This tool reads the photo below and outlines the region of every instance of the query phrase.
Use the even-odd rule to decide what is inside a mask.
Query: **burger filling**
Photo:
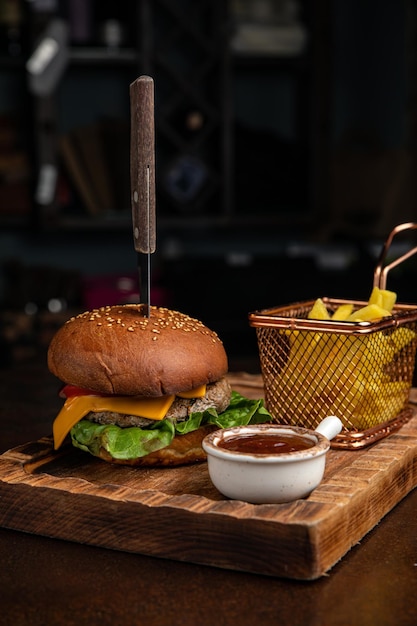
[[[72,425],[70,432],[73,445],[96,456],[100,449],[105,449],[112,458],[123,460],[139,458],[170,445],[174,437],[194,431],[204,425],[211,424],[219,428],[224,428],[271,421],[271,417],[265,408],[262,400],[249,400],[232,390],[225,377],[219,381],[208,385],[203,396],[194,398],[176,396],[173,400],[167,403],[167,408],[164,418],[152,419],[138,415],[130,415],[129,412],[119,413],[113,410],[96,410],[87,412],[77,420],[72,415]],[[54,425],[54,436],[59,418],[59,415]],[[55,448],[61,444],[55,440]],[[129,403],[135,400],[129,398]]]
[[[226,378],[222,378],[220,381],[207,385],[206,392],[203,397],[195,398],[184,398],[176,396],[173,402],[165,415],[165,419],[171,419],[180,422],[186,421],[192,413],[205,411],[206,409],[215,408],[219,414],[224,412],[230,404],[231,395],[232,391],[229,383]],[[133,415],[121,414],[109,411],[100,411],[98,412],[90,412],[85,419],[101,424],[114,424],[123,428],[133,426],[145,428],[151,427],[155,420]]]

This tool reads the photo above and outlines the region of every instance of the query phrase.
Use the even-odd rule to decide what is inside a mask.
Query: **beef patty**
[[[174,419],[178,422],[186,420],[191,413],[200,412],[212,407],[216,409],[218,413],[223,412],[229,406],[231,395],[231,388],[229,383],[226,378],[222,378],[218,381],[207,385],[206,394],[201,398],[188,399],[176,397],[165,417]],[[115,424],[122,428],[135,426],[145,428],[151,425],[155,420],[136,416],[128,415],[108,411],[90,412],[84,418],[100,424]]]

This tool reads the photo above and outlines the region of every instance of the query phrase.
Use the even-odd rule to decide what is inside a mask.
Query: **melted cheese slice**
[[[180,392],[176,394],[179,397],[188,399],[205,397],[204,396],[206,393],[206,385],[204,384],[198,387],[194,388],[191,390],[183,392]]]
[[[156,420],[164,419],[175,398],[175,394],[156,398],[137,399],[133,397],[121,396],[110,397],[104,396],[83,395],[68,397],[53,424],[54,449],[58,449],[73,426],[79,422],[82,418],[90,412],[108,411]],[[207,387],[203,385],[195,389],[177,394],[183,398],[189,398],[204,397]]]

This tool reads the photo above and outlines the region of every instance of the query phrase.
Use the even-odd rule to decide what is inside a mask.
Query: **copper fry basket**
[[[369,445],[397,430],[412,417],[413,411],[409,404],[409,394],[413,379],[417,346],[417,306],[396,303],[391,316],[374,322],[355,322],[328,320],[321,321],[306,318],[315,302],[311,300],[249,313],[249,324],[256,329],[261,369],[264,383],[266,406],[277,422],[314,428],[328,415],[336,415],[343,421],[344,429],[332,442],[332,448],[358,449]],[[417,229],[417,223],[408,223],[395,226],[384,244],[374,275],[374,284],[385,290],[388,271],[417,252],[417,246],[387,265],[386,258],[393,239],[400,231]],[[368,302],[322,298],[330,314],[341,304],[353,303],[355,311]]]

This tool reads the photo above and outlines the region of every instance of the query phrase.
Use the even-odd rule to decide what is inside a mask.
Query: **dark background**
[[[384,239],[395,224],[416,219],[415,185],[416,175],[415,140],[416,17],[413,1],[367,0],[241,2],[172,0],[126,2],[22,2],[0,2],[0,294],[4,363],[27,357],[46,345],[53,330],[74,311],[116,301],[137,300],[137,275],[129,206],[129,83],[144,72],[155,79],[157,190],[157,251],[153,257],[153,301],[195,315],[220,333],[233,362],[257,359],[255,336],[246,319],[251,310],[324,296],[366,300],[372,287],[375,264]],[[40,80],[31,79],[25,64],[44,37],[55,35],[57,25],[64,25],[66,41],[62,42],[63,68],[53,65]],[[415,263],[412,259],[390,275],[389,284],[402,302],[415,302]],[[243,27],[256,28],[258,47],[243,50],[235,44]],[[45,166],[51,166],[57,183],[47,188],[46,200],[39,191]],[[410,247],[413,236],[401,236],[392,254]],[[76,178],[64,145],[69,146],[83,176]]]

